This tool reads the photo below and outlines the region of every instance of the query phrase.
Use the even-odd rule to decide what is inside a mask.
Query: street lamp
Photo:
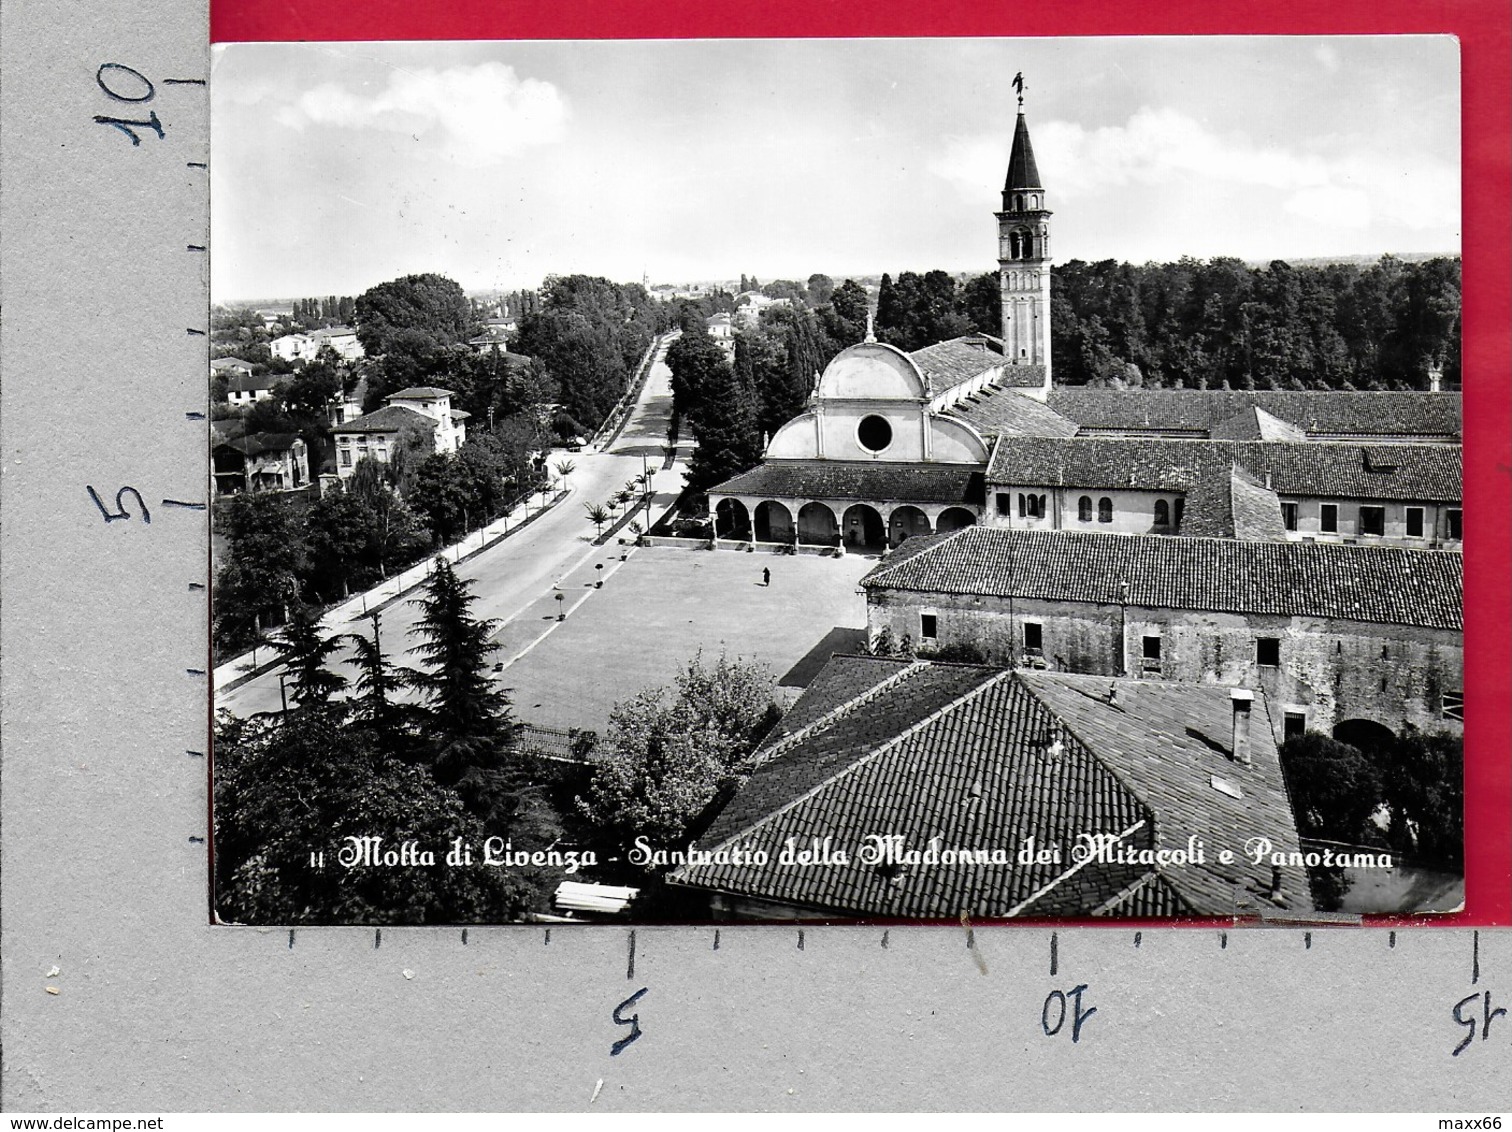
[[[282,714],[287,716],[288,708],[288,703],[285,683],[286,677],[286,673],[280,672],[278,676],[282,709]]]
[[[597,572],[596,579],[595,588],[602,588],[603,582],[603,563],[598,563],[595,568]]]

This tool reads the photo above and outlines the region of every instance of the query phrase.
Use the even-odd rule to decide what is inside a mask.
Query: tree
[[[352,577],[361,568],[363,559],[370,545],[374,518],[371,508],[355,493],[339,486],[332,490],[326,490],[305,514],[305,530],[311,558],[323,596],[332,596],[325,584],[327,579],[335,582],[343,599],[349,594]]]
[[[223,714],[215,737],[215,892],[218,915],[228,922],[304,924],[497,922],[550,906],[544,879],[523,876],[507,868],[388,867],[360,862],[348,867],[340,862],[351,837],[378,837],[386,849],[410,840],[441,855],[455,837],[477,847],[492,832],[465,808],[457,792],[438,783],[425,767],[409,764],[384,749],[375,733],[350,723],[336,710],[313,713],[285,727],[271,720],[238,720]],[[311,867],[311,855],[321,853],[325,864]]]
[[[1310,732],[1284,742],[1279,750],[1300,835],[1358,844],[1371,836],[1370,819],[1381,802],[1381,781],[1378,771],[1357,748],[1316,733]]]
[[[661,846],[674,847],[688,839],[691,825],[725,789],[735,786],[749,771],[752,751],[779,714],[772,703],[773,681],[765,668],[723,657],[711,668],[697,655],[678,677],[673,688],[649,690],[613,707],[607,744],[603,745],[588,792],[576,800],[579,812],[591,822],[607,846],[627,846],[639,835]]]
[[[1391,813],[1389,832],[1392,845],[1422,861],[1451,869],[1462,869],[1464,847],[1463,738],[1446,732],[1406,732],[1391,746],[1382,775],[1382,796]]]
[[[235,495],[217,504],[216,523],[227,544],[226,564],[216,579],[217,645],[228,646],[260,631],[274,613],[280,620],[284,610],[298,599],[301,576],[309,559],[300,524],[288,498],[280,492],[252,492]]]
[[[358,461],[345,489],[361,501],[368,515],[368,553],[382,577],[387,578],[390,564],[411,562],[429,543],[414,514],[394,486],[403,475],[400,458],[402,449],[391,454],[391,463],[383,464],[366,457]]]
[[[603,524],[611,519],[611,515],[608,509],[602,504],[584,504],[588,519],[596,524],[596,538],[601,537]]]
[[[295,606],[280,638],[273,638],[269,642],[292,678],[290,688],[300,709],[311,709],[327,706],[332,696],[346,688],[347,678],[331,670],[332,658],[342,648],[342,637],[323,637],[320,631],[319,609],[300,604]]]
[[[357,336],[368,356],[379,357],[396,350],[412,358],[433,354],[451,345],[464,344],[474,328],[471,308],[460,285],[442,275],[427,273],[406,276],[374,286],[356,299],[354,308]]]
[[[420,656],[423,670],[405,672],[404,681],[421,694],[434,751],[433,772],[442,784],[457,787],[474,812],[488,814],[501,787],[497,776],[515,734],[508,693],[493,683],[490,658],[499,647],[490,640],[499,623],[472,617],[471,609],[478,599],[471,591],[471,583],[458,578],[447,560],[438,556],[420,597],[410,603],[421,607],[421,619],[410,633],[421,641],[410,650]]]

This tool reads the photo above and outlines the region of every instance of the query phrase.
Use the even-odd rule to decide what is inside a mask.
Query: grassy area
[[[876,560],[857,556],[836,559],[814,556],[794,557],[653,547],[638,549],[622,564],[616,549],[608,546],[563,583],[568,620],[556,624],[558,602],[546,596],[500,631],[501,661],[531,649],[502,673],[520,719],[540,725],[604,730],[611,706],[648,687],[670,684],[681,666],[701,648],[711,661],[722,652],[767,664],[790,698],[832,650],[852,648],[865,624],[865,603],[856,583]],[[607,576],[602,589],[592,590],[595,566],[602,562]],[[771,586],[762,586],[763,567],[772,571]]]

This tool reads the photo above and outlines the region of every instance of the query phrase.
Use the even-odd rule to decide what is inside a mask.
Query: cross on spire
[[[1021,71],[1016,73],[1012,81],[1012,85],[1016,91],[1018,104],[1021,110],[1024,102],[1024,96],[1027,86]]]

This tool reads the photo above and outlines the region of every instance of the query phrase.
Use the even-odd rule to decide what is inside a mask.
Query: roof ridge
[[[767,747],[756,752],[760,759],[758,766],[774,760],[801,742],[828,729],[859,708],[874,700],[885,691],[890,690],[930,666],[927,661],[916,660],[911,664],[904,666],[875,685],[849,700],[843,702],[801,728]]]
[[[805,792],[739,830],[710,848],[710,852],[730,844],[738,837],[747,836],[753,831],[772,822],[841,778],[870,763],[903,743],[947,713],[1013,677],[1015,673],[1011,670],[1003,670],[937,709],[883,744],[825,778]]]

